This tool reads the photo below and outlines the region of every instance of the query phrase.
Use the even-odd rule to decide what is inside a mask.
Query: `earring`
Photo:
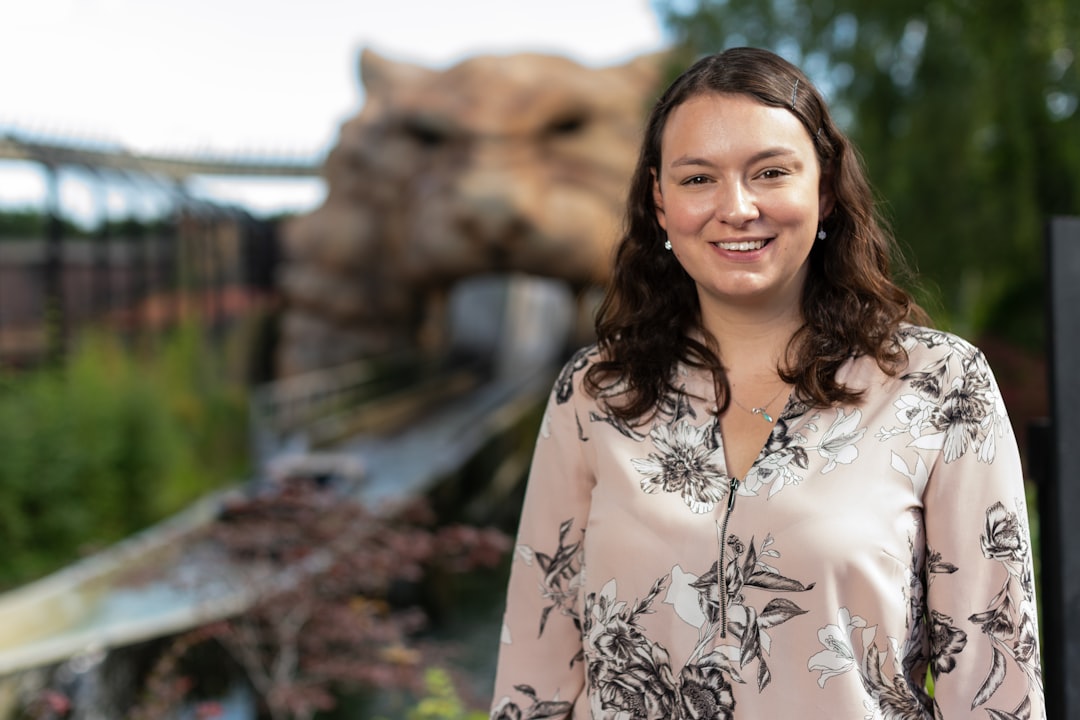
[[[817,240],[826,240],[827,234],[823,227],[819,226],[819,230],[817,234]]]
[[[664,244],[664,248],[669,251],[672,250],[672,245],[670,241],[671,240],[665,240]]]

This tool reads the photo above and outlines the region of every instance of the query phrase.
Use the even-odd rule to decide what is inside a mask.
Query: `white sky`
[[[468,55],[486,52],[507,53],[527,50],[560,53],[592,66],[614,63],[664,46],[662,31],[647,0],[155,0],[30,0],[7,3],[0,20],[0,132],[14,127],[25,132],[117,143],[134,150],[167,153],[260,153],[270,155],[322,155],[333,143],[339,124],[363,104],[356,73],[359,50],[367,46],[391,58],[442,68]],[[0,201],[9,186],[0,181]]]

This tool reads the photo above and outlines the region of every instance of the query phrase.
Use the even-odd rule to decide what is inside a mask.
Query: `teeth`
[[[764,240],[759,240],[755,241],[728,242],[715,243],[721,249],[731,251],[750,251],[759,249],[764,246],[765,242]]]

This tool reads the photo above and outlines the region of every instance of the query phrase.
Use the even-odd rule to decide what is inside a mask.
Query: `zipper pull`
[[[727,509],[730,512],[733,508],[735,501],[735,496],[740,484],[738,479],[733,477],[730,482],[730,489]]]

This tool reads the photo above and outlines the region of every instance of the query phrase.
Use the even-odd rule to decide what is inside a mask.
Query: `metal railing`
[[[104,323],[123,333],[168,326],[196,312],[202,324],[216,326],[252,298],[271,295],[277,256],[276,225],[256,218],[241,209],[190,197],[180,180],[193,173],[287,175],[313,175],[314,163],[213,159],[151,158],[116,149],[85,147],[22,139],[9,135],[0,136],[0,160],[22,160],[37,168],[46,185],[40,209],[0,211],[37,230],[0,232],[0,366],[27,366],[61,358],[75,335],[86,325]],[[61,198],[61,183],[77,179],[88,193],[94,221],[76,222]],[[138,216],[132,208],[118,218],[110,203],[120,191],[133,198],[131,205],[155,206]]]

